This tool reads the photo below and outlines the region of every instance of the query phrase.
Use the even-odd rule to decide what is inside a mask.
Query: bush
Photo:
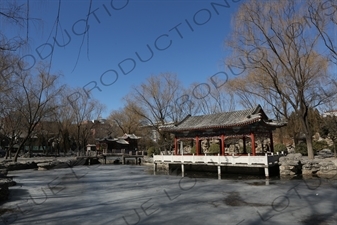
[[[313,149],[315,153],[318,151],[319,151],[323,149],[329,149],[329,146],[326,141],[322,140],[324,141],[313,141]]]
[[[307,148],[306,144],[302,142],[300,143],[298,143],[295,147],[295,151],[296,153],[300,153],[304,156],[307,156],[308,155]]]
[[[251,148],[251,146],[247,145],[246,146],[246,153],[250,153],[251,154],[252,153]],[[240,146],[239,151],[239,153],[244,153],[244,147],[242,146]]]
[[[220,153],[220,145],[215,143],[214,143],[210,145],[209,149],[209,153],[212,154],[216,154]]]
[[[323,149],[329,149],[329,146],[326,141],[313,141],[312,145],[314,154],[316,154],[318,150],[319,151]],[[300,142],[302,143],[297,144],[295,148],[295,152],[297,153],[301,153],[303,155],[308,156],[307,147],[306,143]]]
[[[196,154],[196,146],[193,146],[191,149],[191,154]]]
[[[274,152],[280,152],[280,154],[283,150],[284,152],[288,150],[287,149],[285,145],[281,143],[278,143],[274,145]]]
[[[160,150],[154,146],[152,146],[148,148],[147,153],[148,156],[153,157],[154,153],[156,155],[158,155],[160,154]]]

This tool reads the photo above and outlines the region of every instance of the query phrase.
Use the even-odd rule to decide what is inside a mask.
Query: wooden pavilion
[[[250,150],[250,155],[254,156],[258,155],[256,151],[256,139],[261,137],[269,140],[269,142],[267,150],[260,153],[273,153],[273,138],[272,131],[278,128],[286,125],[286,123],[270,120],[265,113],[259,104],[257,107],[250,109],[206,115],[194,116],[189,115],[179,123],[172,127],[167,128],[164,130],[175,135],[174,142],[174,155],[184,154],[182,145],[183,141],[190,141],[194,143],[195,147],[195,155],[202,155],[201,146],[201,141],[206,140],[217,140],[220,146],[220,150],[219,154],[222,156],[228,155],[232,155],[226,147],[226,141],[232,138],[238,138],[242,140],[243,146],[243,151],[236,153],[239,155],[248,155],[247,148],[248,143]],[[180,141],[180,149],[178,143]]]
[[[114,153],[121,152],[122,149],[127,152],[132,151],[134,152],[138,150],[138,140],[141,138],[133,134],[124,134],[123,136],[115,138],[111,137],[111,136],[103,138],[98,138],[96,139],[98,148],[99,150],[99,146],[105,146],[103,150],[103,153]]]

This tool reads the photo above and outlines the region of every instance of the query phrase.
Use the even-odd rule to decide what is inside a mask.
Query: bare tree
[[[323,55],[319,53],[320,33],[310,28],[304,17],[307,11],[307,6],[304,1],[288,0],[290,1],[263,1],[251,0],[241,5],[240,9],[234,18],[234,30],[226,44],[233,50],[233,55],[228,61],[229,65],[246,70],[246,73],[239,78],[243,86],[240,90],[256,97],[270,104],[278,113],[287,118],[290,109],[294,111],[302,125],[303,132],[305,132],[309,158],[313,158],[312,137],[310,130],[308,118],[308,110],[326,102],[336,93],[333,90],[333,79],[328,73],[328,64],[327,59]]]
[[[112,111],[110,114],[108,118],[109,123],[113,126],[117,126],[119,129],[119,131],[117,135],[121,135],[121,136],[126,133],[140,135],[140,131],[143,124],[142,122],[144,118],[140,115],[143,113],[136,113],[141,111],[142,110],[132,103],[129,102],[124,108],[117,110]]]
[[[71,109],[70,113],[72,114],[73,123],[76,127],[76,135],[75,133],[77,149],[78,153],[83,152],[85,147],[88,143],[89,138],[93,135],[92,130],[94,126],[93,120],[98,119],[101,115],[105,108],[105,106],[95,99],[91,98],[81,89],[79,88],[72,92],[77,94],[71,96],[75,99],[68,99],[71,105]]]
[[[72,104],[69,104],[68,95],[72,92],[71,88],[67,87],[65,87],[60,94],[59,103],[58,101],[58,106],[54,112],[55,112],[52,116],[52,121],[57,124],[57,128],[56,135],[55,135],[58,141],[59,146],[62,150],[64,154],[68,154],[67,153],[75,142],[71,140],[75,140],[76,134],[76,130],[74,126],[75,116],[73,112],[74,108],[73,110]]]
[[[7,37],[0,29],[0,52],[9,51],[15,51],[27,43],[28,35],[28,29],[29,13],[29,9],[27,4],[20,4],[15,1],[9,1],[5,0],[0,2],[0,21],[2,25],[6,24],[11,26],[13,30],[13,28],[26,29],[26,34],[25,38],[19,36]]]
[[[150,76],[144,83],[134,88],[131,93],[127,95],[125,99],[131,110],[142,118],[142,121],[152,127],[153,131],[159,135],[159,144],[165,149],[170,148],[170,135],[164,132],[162,132],[161,127],[181,120],[187,115],[184,109],[186,108],[184,91],[182,86],[176,75],[171,73],[162,73],[156,76],[154,75]]]
[[[10,52],[0,51],[0,117],[1,121],[0,126],[0,132],[3,136],[6,141],[8,147],[7,150],[6,159],[9,155],[9,152],[12,151],[13,147],[16,143],[22,132],[22,121],[19,116],[18,109],[17,105],[12,101],[11,97],[13,93],[13,87],[16,82],[17,78],[15,75],[15,70],[17,63],[16,57]]]
[[[58,85],[59,76],[46,73],[46,67],[42,66],[38,68],[37,75],[32,75],[32,74],[23,72],[17,75],[18,77],[14,85],[12,90],[9,95],[9,99],[16,105],[19,116],[22,121],[23,131],[24,136],[20,142],[19,147],[16,152],[14,159],[16,162],[20,151],[24,146],[27,141],[31,136],[35,128],[39,123],[45,119],[50,117],[54,112],[54,111],[57,106],[54,101],[58,96],[63,87]]]
[[[182,86],[180,82],[175,74],[167,73],[163,73],[156,76],[154,75],[149,77],[146,82],[134,88],[132,92],[125,98],[126,101],[133,111],[137,113],[141,116],[149,123],[154,126],[159,126],[167,124],[169,122],[176,122],[180,120],[183,114],[177,110],[177,100],[182,96],[183,90]]]
[[[337,65],[337,38],[336,34],[337,30],[337,6],[333,0],[308,0],[308,15],[305,17],[310,26],[311,24],[317,30],[326,48],[329,50],[331,59]]]
[[[7,103],[6,105],[7,109],[3,110],[1,114],[1,119],[0,132],[2,135],[7,144],[6,158],[11,157],[11,153],[14,149],[14,145],[18,144],[20,138],[23,132],[24,128],[22,125],[23,121],[18,109],[15,105],[8,102]]]
[[[190,97],[191,95],[193,100],[194,106],[192,112],[194,114],[211,114],[235,110],[235,98],[234,94],[230,90],[227,84],[226,85],[227,80],[225,81],[221,80],[218,78],[211,77],[206,83],[196,83],[192,84],[188,91]]]

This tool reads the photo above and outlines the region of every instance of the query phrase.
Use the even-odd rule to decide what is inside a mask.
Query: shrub
[[[153,157],[154,153],[156,155],[158,155],[160,154],[160,150],[154,146],[152,146],[148,148],[147,153],[148,156]]]
[[[319,150],[325,149],[329,149],[329,146],[326,141],[322,140],[324,141],[313,141],[313,148],[314,152],[321,151]]]
[[[313,141],[312,145],[314,154],[316,154],[316,152],[321,150],[324,149],[329,149],[329,146],[326,141]],[[307,151],[307,147],[306,143],[300,142],[302,143],[297,144],[295,148],[295,152],[297,153],[301,153],[301,154],[306,156],[308,155]]]
[[[274,152],[280,152],[280,154],[283,150],[284,152],[288,150],[287,149],[285,145],[281,143],[278,143],[274,145]]]
[[[301,153],[304,157],[304,155],[306,156],[308,155],[307,148],[306,144],[302,142],[300,143],[298,143],[295,147],[295,152],[297,153]]]
[[[252,153],[252,149],[251,146],[246,144],[246,153],[250,153],[251,154]],[[240,146],[239,153],[244,153],[244,147],[242,146]]]
[[[214,143],[210,145],[209,150],[208,152],[212,154],[216,154],[220,153],[220,145],[215,143]]]
[[[196,154],[196,146],[193,146],[191,149],[191,154]]]

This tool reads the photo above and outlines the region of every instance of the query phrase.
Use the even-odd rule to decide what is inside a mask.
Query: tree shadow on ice
[[[336,222],[337,221],[333,218],[335,213],[328,213],[324,214],[313,214],[309,216],[303,220],[301,222],[306,225],[324,225],[335,224]]]

